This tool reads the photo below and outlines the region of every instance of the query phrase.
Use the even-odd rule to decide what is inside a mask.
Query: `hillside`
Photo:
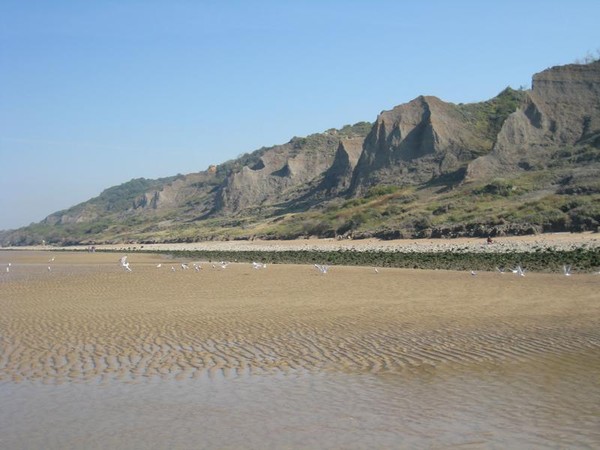
[[[156,180],[137,179],[105,190],[96,198],[51,215],[39,223],[16,230],[0,232],[0,245],[22,245],[42,242],[61,244],[137,242],[175,242],[213,239],[290,238],[313,236],[362,238],[441,237],[528,234],[549,231],[597,231],[600,221],[600,62],[553,67],[533,76],[532,90],[505,89],[496,97],[485,102],[457,105],[426,95],[381,113],[373,123],[364,122],[303,137],[295,137],[285,144],[260,149],[203,171]]]

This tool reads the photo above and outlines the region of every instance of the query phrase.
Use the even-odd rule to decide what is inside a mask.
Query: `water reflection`
[[[191,448],[441,448],[453,447],[482,448],[598,448],[600,441],[600,351],[572,356],[540,359],[533,362],[446,369],[430,368],[386,374],[298,373],[269,376],[216,376],[183,381],[159,380],[129,384],[121,382],[48,385],[25,383],[3,383],[0,387],[0,448],[20,449]]]

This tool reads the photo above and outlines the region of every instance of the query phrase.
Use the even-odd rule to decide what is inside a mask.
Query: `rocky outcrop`
[[[545,162],[553,152],[560,148],[575,145],[598,134],[600,130],[600,61],[591,64],[554,67],[534,75],[531,90],[522,106],[507,118],[498,135],[492,152],[473,161],[467,168],[466,180],[470,181],[483,178],[522,170],[543,169]]]
[[[454,104],[446,103],[435,97],[421,97],[380,114],[371,132],[367,137],[364,144],[364,150],[357,165],[351,184],[351,191],[356,195],[366,190],[370,186],[381,183],[388,184],[411,184],[425,182],[441,175],[453,172],[460,168],[464,163],[473,159],[474,155],[487,151],[489,144],[473,127],[466,116]]]

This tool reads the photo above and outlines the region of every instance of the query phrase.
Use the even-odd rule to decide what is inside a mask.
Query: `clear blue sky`
[[[138,177],[155,178],[198,171],[262,147],[287,142],[292,136],[303,136],[363,120],[374,121],[378,113],[422,94],[434,95],[451,102],[469,102],[490,99],[507,86],[530,85],[531,75],[551,66],[570,63],[600,49],[599,0],[552,1],[354,1],[161,1],[143,0],[69,1],[1,0],[0,11],[0,229],[21,227],[98,195],[104,189]]]

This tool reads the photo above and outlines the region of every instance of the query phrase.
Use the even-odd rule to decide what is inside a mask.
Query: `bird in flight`
[[[512,268],[512,272],[519,275],[520,276],[524,277],[525,275],[525,271],[520,267],[522,266],[518,265],[513,269]]]
[[[314,265],[322,274],[326,274],[328,272],[329,268],[329,266],[328,265],[324,265],[314,264]]]
[[[133,270],[130,267],[129,262],[127,262],[127,256],[124,256],[120,258],[120,265],[126,270],[130,272]]]

